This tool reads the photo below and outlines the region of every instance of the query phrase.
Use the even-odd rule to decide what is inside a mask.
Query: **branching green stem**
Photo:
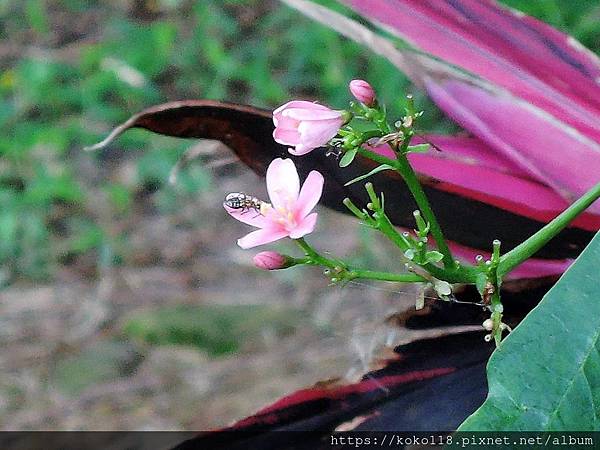
[[[533,255],[545,245],[572,221],[595,201],[600,197],[600,183],[598,183],[553,220],[526,240],[501,257],[498,269],[498,277],[501,278]]]
[[[419,275],[412,273],[392,273],[380,271],[375,271],[351,268],[343,262],[326,257],[320,254],[315,250],[302,238],[294,240],[304,252],[306,254],[306,258],[294,260],[298,263],[301,263],[325,267],[334,271],[334,277],[347,281],[355,279],[368,279],[384,281],[399,282],[427,282],[427,279]]]
[[[435,239],[438,249],[443,255],[444,268],[453,268],[456,264],[444,237],[441,229],[424,191],[415,173],[405,155],[400,153],[397,154],[398,159],[391,159],[374,152],[367,149],[362,148],[358,150],[361,155],[381,164],[385,164],[394,168],[404,179],[416,202],[418,207],[426,220],[429,222],[431,229],[431,236]]]
[[[453,268],[455,265],[455,261],[451,253],[436,217],[430,205],[426,195],[416,175],[405,154],[397,154],[397,165],[399,172],[403,177],[417,204],[419,209],[427,222],[429,222],[431,235],[435,239],[437,247],[443,255],[443,263],[445,268]]]

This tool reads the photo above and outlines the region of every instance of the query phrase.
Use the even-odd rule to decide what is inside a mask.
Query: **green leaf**
[[[414,258],[416,254],[415,255],[415,250],[411,248],[409,248],[404,252],[404,256],[408,259],[412,261]]]
[[[501,431],[516,430],[555,431],[600,430],[600,297],[598,293],[598,263],[600,259],[600,235],[598,233],[577,260],[546,295],[541,302],[502,343],[492,356],[488,364],[489,395],[483,405],[460,426],[459,431]]]
[[[429,263],[436,263],[442,260],[443,258],[443,254],[437,251],[428,251],[426,254],[426,262]]]
[[[343,168],[349,166],[352,162],[356,156],[358,151],[358,148],[354,148],[352,149],[347,151],[342,157],[339,163],[339,166]]]
[[[391,170],[395,169],[391,166],[386,164],[382,164],[369,172],[368,173],[355,178],[345,183],[344,186],[347,186],[359,181],[363,180],[377,173],[381,172],[385,170]]]
[[[424,143],[425,144],[420,144],[412,146],[408,146],[407,153],[426,153],[431,148],[430,144]]]

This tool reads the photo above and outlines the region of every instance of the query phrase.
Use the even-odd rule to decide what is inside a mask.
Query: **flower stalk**
[[[596,200],[600,197],[600,183],[531,237],[504,255],[500,251],[500,240],[493,241],[491,258],[487,261],[480,255],[475,258],[475,264],[461,263],[455,260],[423,187],[408,158],[408,153],[429,151],[430,145],[424,144],[411,146],[415,123],[423,113],[416,111],[413,98],[407,96],[406,115],[391,126],[384,106],[379,103],[372,87],[364,80],[353,80],[349,89],[358,102],[351,102],[349,110],[334,110],[319,104],[302,101],[290,101],[274,111],[274,140],[290,147],[289,152],[297,157],[328,144],[338,152],[340,168],[348,167],[358,155],[379,164],[375,169],[346,183],[350,184],[385,170],[393,170],[402,177],[418,208],[414,212],[415,226],[414,233],[399,231],[385,214],[385,199],[383,193],[378,193],[372,183],[364,184],[370,201],[361,208],[347,198],[343,200],[344,205],[363,223],[385,235],[400,251],[399,261],[409,272],[395,273],[351,267],[347,262],[319,254],[304,238],[316,225],[317,213],[310,213],[321,197],[324,179],[316,170],[310,173],[301,189],[296,168],[291,160],[274,159],[267,171],[267,185],[271,204],[240,193],[232,194],[225,206],[228,213],[239,220],[260,229],[239,240],[240,247],[248,248],[288,237],[294,240],[305,255],[300,258],[264,251],[255,257],[255,265],[266,270],[275,270],[296,265],[322,266],[333,283],[342,283],[356,279],[429,283],[443,300],[453,299],[452,284],[474,284],[491,316],[482,326],[490,332],[485,338],[499,345],[504,331],[510,329],[502,322],[503,310],[500,293],[503,277],[534,254]],[[384,144],[390,147],[395,157],[390,159],[372,148]],[[355,125],[355,120],[369,123],[366,131]],[[254,216],[245,215],[250,210],[259,213]]]
[[[301,262],[308,265],[322,266],[330,271],[328,273],[334,283],[349,281],[356,279],[365,279],[394,282],[427,282],[427,279],[415,273],[394,273],[353,268],[349,267],[345,262],[336,259],[328,258],[320,254],[304,239],[300,238],[295,240],[297,244],[304,252],[306,257],[302,259],[296,259],[295,262]]]

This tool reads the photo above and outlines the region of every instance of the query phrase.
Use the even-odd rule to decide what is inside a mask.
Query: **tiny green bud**
[[[353,118],[353,116],[354,116],[352,112],[344,110],[342,113],[343,125],[345,125],[350,122]]]
[[[493,249],[492,260],[496,262],[499,260],[500,256],[500,247],[501,243],[500,240],[496,239],[493,242]]]
[[[494,323],[492,319],[487,319],[483,322],[482,326],[485,330],[490,331],[492,331],[494,327]]]

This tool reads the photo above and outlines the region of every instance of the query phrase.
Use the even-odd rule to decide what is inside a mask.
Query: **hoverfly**
[[[231,193],[226,196],[223,205],[231,209],[238,210],[242,210],[242,214],[243,214],[253,209],[258,215],[264,215],[265,208],[268,206],[268,203],[264,202],[256,197],[240,192]]]

